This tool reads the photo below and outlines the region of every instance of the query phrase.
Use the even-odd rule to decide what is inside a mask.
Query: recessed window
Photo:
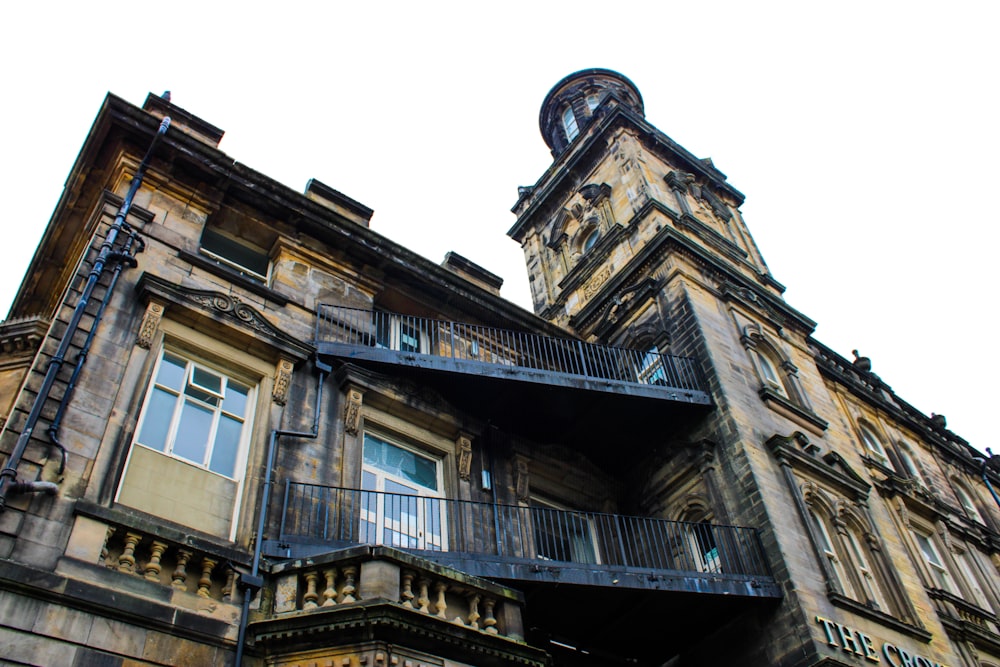
[[[440,460],[426,455],[413,449],[370,433],[365,433],[363,449],[361,515],[360,534],[362,541],[402,548],[437,550],[446,550],[444,505],[441,499],[442,494],[441,467]]]
[[[236,526],[235,517],[242,488],[251,434],[256,387],[222,369],[191,358],[180,351],[162,350],[140,412],[137,427],[115,502],[224,538],[234,539]]]
[[[546,560],[595,564],[599,561],[591,518],[587,515],[575,513],[548,501],[533,497],[531,501],[531,513],[534,530],[535,550],[536,558]]]
[[[572,141],[579,135],[579,130],[576,118],[571,107],[566,107],[562,115],[562,119],[563,125],[566,135],[568,141]]]
[[[754,352],[757,358],[760,368],[763,381],[767,387],[782,395],[785,395],[784,386],[781,381],[777,369],[769,356],[756,349]]]
[[[662,355],[659,353],[658,348],[654,345],[642,355],[637,372],[638,381],[641,383],[663,386],[667,385],[666,371],[664,367]]]
[[[268,277],[269,263],[269,256],[267,251],[254,245],[210,227],[206,227],[202,234],[200,252],[219,263],[235,270],[248,277],[261,282],[266,282]]]
[[[926,486],[913,453],[908,444],[902,443],[898,449],[901,461],[906,472],[915,482],[921,486]]]
[[[821,549],[845,595],[853,599],[857,598],[850,580],[847,576],[842,563],[838,556],[832,540],[825,524],[817,515],[814,511],[809,510],[809,515],[816,529],[817,536],[819,540]]]
[[[586,96],[586,103],[588,107],[591,112],[595,110],[598,106],[600,102],[600,96],[597,92]]]
[[[953,593],[955,592],[952,580],[951,575],[944,563],[931,537],[919,532],[914,532],[917,544],[931,572],[935,586],[943,590]]]
[[[969,517],[980,523],[985,523],[978,509],[969,492],[960,483],[955,482],[953,486],[958,500]]]
[[[861,436],[869,455],[883,463],[887,461],[887,457],[885,449],[880,440],[868,426],[862,425],[859,428]]]
[[[600,233],[598,229],[593,229],[586,238],[583,244],[583,251],[586,252],[592,249],[596,244],[600,237]]]

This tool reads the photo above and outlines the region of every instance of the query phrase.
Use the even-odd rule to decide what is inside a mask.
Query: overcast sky
[[[148,92],[172,91],[173,102],[227,131],[220,148],[235,159],[299,191],[314,177],[375,209],[371,228],[437,262],[452,249],[504,277],[503,296],[528,308],[529,296],[520,247],[507,237],[518,185],[533,184],[552,161],[537,126],[539,106],[551,86],[572,71],[592,67],[613,68],[631,79],[644,97],[647,119],[699,157],[709,157],[747,197],[743,213],[775,277],[787,286],[786,301],[819,323],[815,337],[849,358],[854,347],[873,359],[873,369],[904,399],[924,411],[946,414],[950,428],[980,449],[994,445],[994,382],[1000,380],[1000,356],[994,348],[996,289],[992,283],[997,241],[998,69],[997,3],[851,2],[536,2],[470,3],[298,3],[126,2],[6,3],[0,11],[0,60],[3,64],[0,173],[6,232],[0,247],[0,311],[6,313],[87,131],[108,90],[140,106]]]

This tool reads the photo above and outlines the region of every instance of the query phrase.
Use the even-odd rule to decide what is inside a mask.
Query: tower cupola
[[[539,121],[540,131],[555,158],[559,155],[591,124],[595,112],[609,95],[613,95],[627,108],[644,117],[643,101],[637,88],[628,78],[612,70],[594,68],[582,70],[566,76],[551,89],[541,107]]]

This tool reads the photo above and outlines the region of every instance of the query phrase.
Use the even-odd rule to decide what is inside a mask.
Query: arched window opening
[[[957,498],[968,516],[979,523],[986,524],[976,505],[969,491],[959,482],[955,481],[954,487]]]
[[[872,428],[864,424],[859,424],[859,430],[869,456],[884,464],[888,461],[885,449],[879,437],[874,432]]]
[[[850,551],[856,575],[866,596],[866,602],[874,604],[879,610],[888,612],[889,608],[879,583],[869,563],[869,552],[859,539],[854,530],[848,528],[846,532],[846,541]]]
[[[901,443],[899,449],[900,460],[906,472],[915,482],[921,486],[927,486],[911,449],[906,443]]]
[[[809,514],[815,528],[820,547],[839,586],[845,595],[853,599],[857,598],[851,581],[846,574],[843,563],[837,553],[832,539],[824,521],[817,515],[815,511],[810,509]]]
[[[787,398],[787,392],[784,385],[781,380],[776,366],[769,356],[758,349],[754,351],[760,368],[762,378],[766,387]]]
[[[568,141],[572,141],[579,135],[579,128],[574,114],[572,108],[567,106],[562,115],[562,119],[563,125],[566,135]]]

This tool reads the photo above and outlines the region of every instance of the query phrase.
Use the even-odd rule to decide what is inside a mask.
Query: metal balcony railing
[[[412,551],[451,552],[485,557],[500,561],[550,561],[545,565],[568,564],[690,573],[740,575],[751,577],[770,577],[756,529],[742,527],[669,521],[661,519],[476,502],[369,491],[287,481],[280,530],[280,542],[305,542],[343,546],[353,544],[379,544]]]
[[[426,355],[464,362],[473,362],[570,375],[589,379],[659,386],[675,390],[694,392],[704,392],[694,359],[638,350],[592,344],[569,338],[559,338],[474,324],[417,317],[401,314],[321,304],[318,308],[316,343],[375,348],[410,355]]]

